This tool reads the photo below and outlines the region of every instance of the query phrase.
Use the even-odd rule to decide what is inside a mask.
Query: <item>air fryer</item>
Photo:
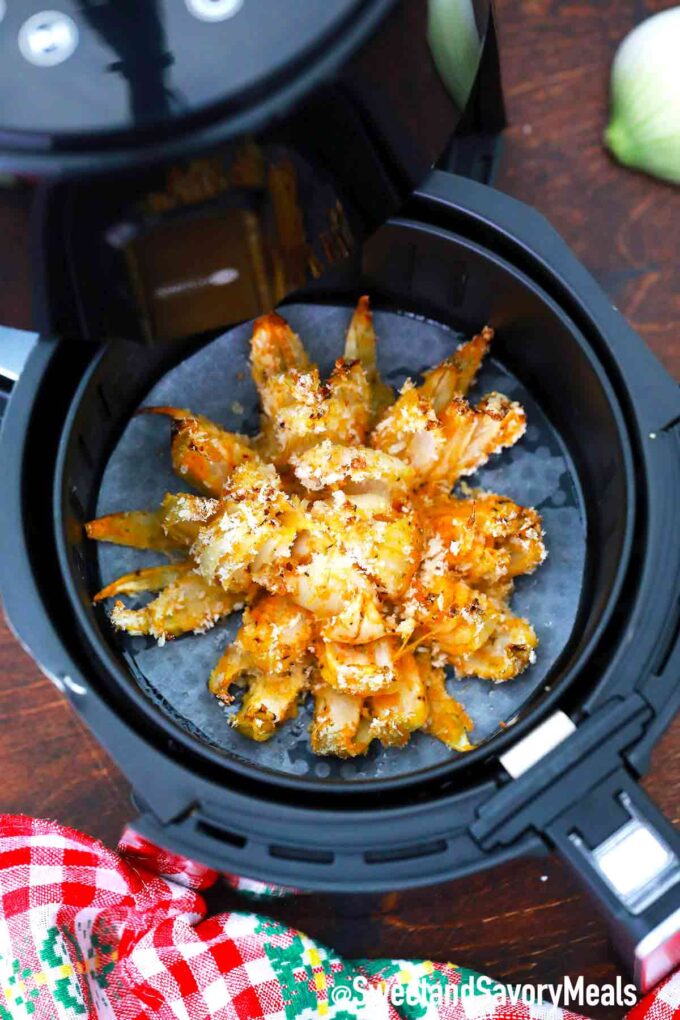
[[[536,624],[547,651],[489,715],[482,702],[472,711],[481,736],[474,751],[459,755],[419,743],[401,753],[373,753],[350,768],[332,760],[320,768],[304,754],[304,717],[286,725],[275,748],[264,748],[220,731],[198,697],[189,708],[167,687],[158,650],[116,635],[90,598],[103,579],[99,550],[83,539],[82,524],[96,514],[107,490],[125,507],[133,505],[133,479],[111,491],[111,464],[124,454],[133,413],[156,386],[169,386],[202,357],[235,386],[247,339],[248,324],[197,335],[183,318],[185,336],[170,343],[138,343],[160,338],[137,307],[135,336],[98,345],[40,337],[29,357],[7,409],[0,444],[6,474],[1,495],[0,578],[6,613],[19,638],[82,716],[133,784],[137,830],[159,843],[222,869],[303,888],[342,891],[389,889],[445,881],[520,855],[561,851],[611,921],[613,937],[642,987],[647,989],[679,962],[680,839],[637,785],[653,745],[678,707],[680,589],[680,400],[676,386],[548,225],[535,212],[479,183],[438,170],[361,247],[288,297],[284,310],[308,341],[326,329],[338,337],[358,293],[371,293],[381,330],[382,371],[393,380],[431,363],[431,353],[490,321],[497,331],[491,369],[526,400],[534,427],[523,465],[504,464],[510,483],[538,485],[540,509],[555,522],[555,589],[541,589]],[[471,147],[457,135],[448,158],[489,151],[478,134]],[[195,638],[175,641],[180,655]]]
[[[33,0],[9,4],[0,24],[0,168],[0,204],[14,234],[11,249],[0,254],[0,273],[14,284],[0,296],[0,322],[14,327],[96,340],[111,337],[150,341],[182,337],[250,318],[343,261],[399,207],[448,145],[448,159],[483,176],[494,155],[488,140],[504,123],[490,0],[302,0],[156,0],[148,3],[65,0],[58,11],[40,11]]]

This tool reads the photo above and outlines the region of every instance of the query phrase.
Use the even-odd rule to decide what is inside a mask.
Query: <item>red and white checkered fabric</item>
[[[662,983],[651,993],[642,999],[628,1014],[627,1020],[680,1020],[680,972],[676,972]]]
[[[0,1020],[302,1020],[396,1020],[418,1016],[432,1020],[578,1020],[569,1011],[522,1003],[502,1006],[482,995],[459,999],[440,995],[471,979],[470,973],[448,964],[405,961],[346,962],[298,932],[253,913],[228,913],[205,919],[206,907],[197,889],[206,888],[219,877],[214,871],[160,849],[128,831],[117,854],[91,838],[51,822],[0,814]],[[680,1020],[680,979],[672,978],[634,1008],[628,1020]],[[400,1004],[390,992],[415,986],[439,990],[440,997],[429,998],[426,1010]]]
[[[118,853],[123,856],[127,862],[175,883],[196,890],[202,890],[210,887],[218,880],[219,872],[204,865],[159,847],[143,837],[130,827],[126,827],[118,844]]]
[[[166,878],[195,889],[204,889],[210,887],[220,877],[234,889],[253,899],[281,898],[302,893],[298,889],[276,885],[227,873],[220,874],[207,866],[160,848],[137,833],[134,829],[127,827],[124,831],[118,846],[119,853],[123,853],[128,860],[139,864]]]

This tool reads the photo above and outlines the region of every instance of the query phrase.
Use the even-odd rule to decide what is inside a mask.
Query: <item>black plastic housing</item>
[[[452,41],[457,85],[447,87],[438,73],[428,45],[429,0],[331,0],[323,5],[303,0],[287,13],[276,0],[244,3],[231,20],[209,22],[190,16],[191,0],[137,5],[127,0],[113,5],[66,3],[80,36],[75,53],[58,66],[30,66],[15,43],[31,4],[14,3],[3,21],[0,45],[4,74],[0,89],[0,206],[14,236],[10,255],[0,254],[0,275],[13,282],[0,297],[0,323],[75,339],[130,338],[146,342],[182,337],[252,317],[337,264],[398,209],[440,157],[455,131],[464,137],[448,151],[450,165],[478,174],[477,148],[464,145],[470,134],[494,135],[505,123],[490,0],[474,0],[467,30]],[[199,82],[212,99],[190,95]]]
[[[302,779],[248,774],[196,744],[122,681],[111,654],[87,623],[88,606],[77,581],[77,539],[62,528],[73,512],[74,470],[85,472],[75,489],[81,516],[89,513],[84,476],[92,490],[117,431],[154,377],[182,354],[178,349],[129,350],[137,371],[115,378],[105,372],[106,352],[95,357],[90,347],[43,340],[37,346],[11,400],[0,443],[6,478],[1,497],[0,581],[7,614],[20,639],[65,693],[134,785],[140,831],[156,841],[224,869],[287,884],[320,889],[390,889],[453,878],[519,854],[545,852],[551,843],[550,826],[577,800],[615,770],[624,769],[631,778],[642,770],[650,747],[677,708],[680,553],[676,540],[680,510],[679,399],[675,385],[545,221],[526,207],[481,185],[435,173],[399,220],[388,224],[366,249],[358,278],[347,270],[332,286],[336,297],[365,286],[406,307],[473,327],[490,312],[507,339],[500,356],[512,359],[518,329],[527,339],[525,368],[570,444],[591,501],[589,518],[594,549],[587,609],[566,661],[556,664],[556,682],[518,722],[483,750],[427,775],[406,775],[391,784],[375,780],[362,789],[309,788]],[[577,731],[520,778],[510,782],[497,757],[558,707],[577,722]],[[559,348],[559,360],[532,348],[528,314],[539,300],[568,324],[573,337]],[[506,287],[495,286],[490,309],[481,290],[452,287],[470,253],[510,273]],[[609,463],[610,493],[597,466]],[[588,398],[569,411],[569,393]]]

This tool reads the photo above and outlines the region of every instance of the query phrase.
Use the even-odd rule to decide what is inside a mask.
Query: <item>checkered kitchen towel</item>
[[[414,1020],[576,1020],[572,1012],[522,1003],[501,1005],[485,979],[454,966],[423,961],[347,961],[298,932],[249,911],[208,917],[200,892],[218,878],[214,871],[156,848],[132,832],[126,833],[116,854],[87,836],[49,821],[0,814],[0,1020],[208,1020]],[[680,1020],[680,981],[673,978],[633,1009],[628,1020]],[[245,883],[248,893],[272,891],[257,884]]]

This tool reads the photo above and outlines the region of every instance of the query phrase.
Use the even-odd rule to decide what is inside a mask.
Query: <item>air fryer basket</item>
[[[489,320],[498,330],[494,362],[481,373],[480,392],[499,388],[528,406],[528,438],[478,473],[472,482],[539,506],[544,515],[550,556],[542,569],[518,584],[514,605],[534,623],[541,639],[537,663],[517,680],[497,687],[476,679],[455,683],[455,691],[475,721],[478,751],[460,757],[424,734],[417,734],[406,749],[376,750],[358,761],[318,760],[308,750],[306,711],[265,745],[254,744],[230,728],[219,703],[205,689],[210,669],[234,631],[234,622],[199,637],[187,636],[159,649],[152,640],[115,635],[102,607],[92,607],[91,594],[112,578],[151,561],[149,554],[102,546],[81,539],[83,520],[111,510],[157,506],[165,491],[183,489],[168,467],[167,423],[145,417],[130,421],[130,348],[109,344],[81,386],[64,433],[59,513],[66,584],[83,630],[104,659],[106,672],[152,715],[160,711],[210,758],[264,780],[347,791],[349,785],[419,781],[471,765],[494,750],[488,739],[546,695],[563,689],[573,680],[611,612],[626,563],[635,502],[631,499],[630,457],[614,392],[577,328],[544,293],[509,263],[468,241],[405,222],[389,226],[365,254],[371,295],[400,311],[378,311],[376,318],[384,376],[397,385],[450,353],[459,337],[436,322],[402,314],[431,311],[432,302],[423,310],[418,293],[398,294],[400,257],[413,243],[427,245],[434,266],[441,258],[449,273],[436,297],[450,324],[469,335]],[[244,324],[182,361],[142,398],[144,402],[189,406],[243,432],[257,430],[257,400],[246,373],[250,324]],[[294,304],[284,311],[324,370],[339,356],[350,309],[342,303]],[[135,351],[134,359],[154,357]]]
[[[522,402],[530,423],[524,442],[478,472],[470,482],[541,508],[551,555],[542,569],[518,582],[513,601],[514,611],[531,619],[540,634],[541,654],[536,663],[513,683],[494,685],[471,677],[454,684],[455,693],[475,722],[474,741],[480,745],[510,721],[547,682],[553,664],[568,644],[580,607],[585,557],[585,517],[576,472],[554,428],[517,379],[489,360],[482,371],[476,392],[501,391]],[[406,747],[386,749],[374,742],[367,756],[350,761],[316,758],[309,745],[311,698],[293,722],[285,724],[272,739],[259,746],[226,724],[238,704],[226,708],[208,692],[205,679],[238,626],[238,615],[206,633],[158,646],[154,640],[114,635],[102,608],[96,614],[102,639],[110,644],[143,690],[180,725],[249,767],[346,782],[407,775],[453,758],[446,746],[422,733],[416,733]],[[250,377],[248,359],[251,324],[247,323],[213,341],[165,375],[143,400],[148,405],[190,406],[231,428],[255,435],[259,425],[257,393]],[[125,507],[158,505],[165,492],[183,488],[168,461],[168,423],[143,414],[129,421],[104,471],[97,501],[97,516]],[[391,312],[375,312],[377,334],[386,339],[381,375],[399,388],[406,377],[448,356],[460,338],[438,324]],[[326,375],[339,353],[352,309],[329,304],[309,303],[286,306],[285,317],[304,340],[310,354]],[[85,558],[97,554],[100,579],[116,577],[152,562],[148,552],[104,544],[95,547],[84,545]],[[85,577],[97,573],[94,564]]]

